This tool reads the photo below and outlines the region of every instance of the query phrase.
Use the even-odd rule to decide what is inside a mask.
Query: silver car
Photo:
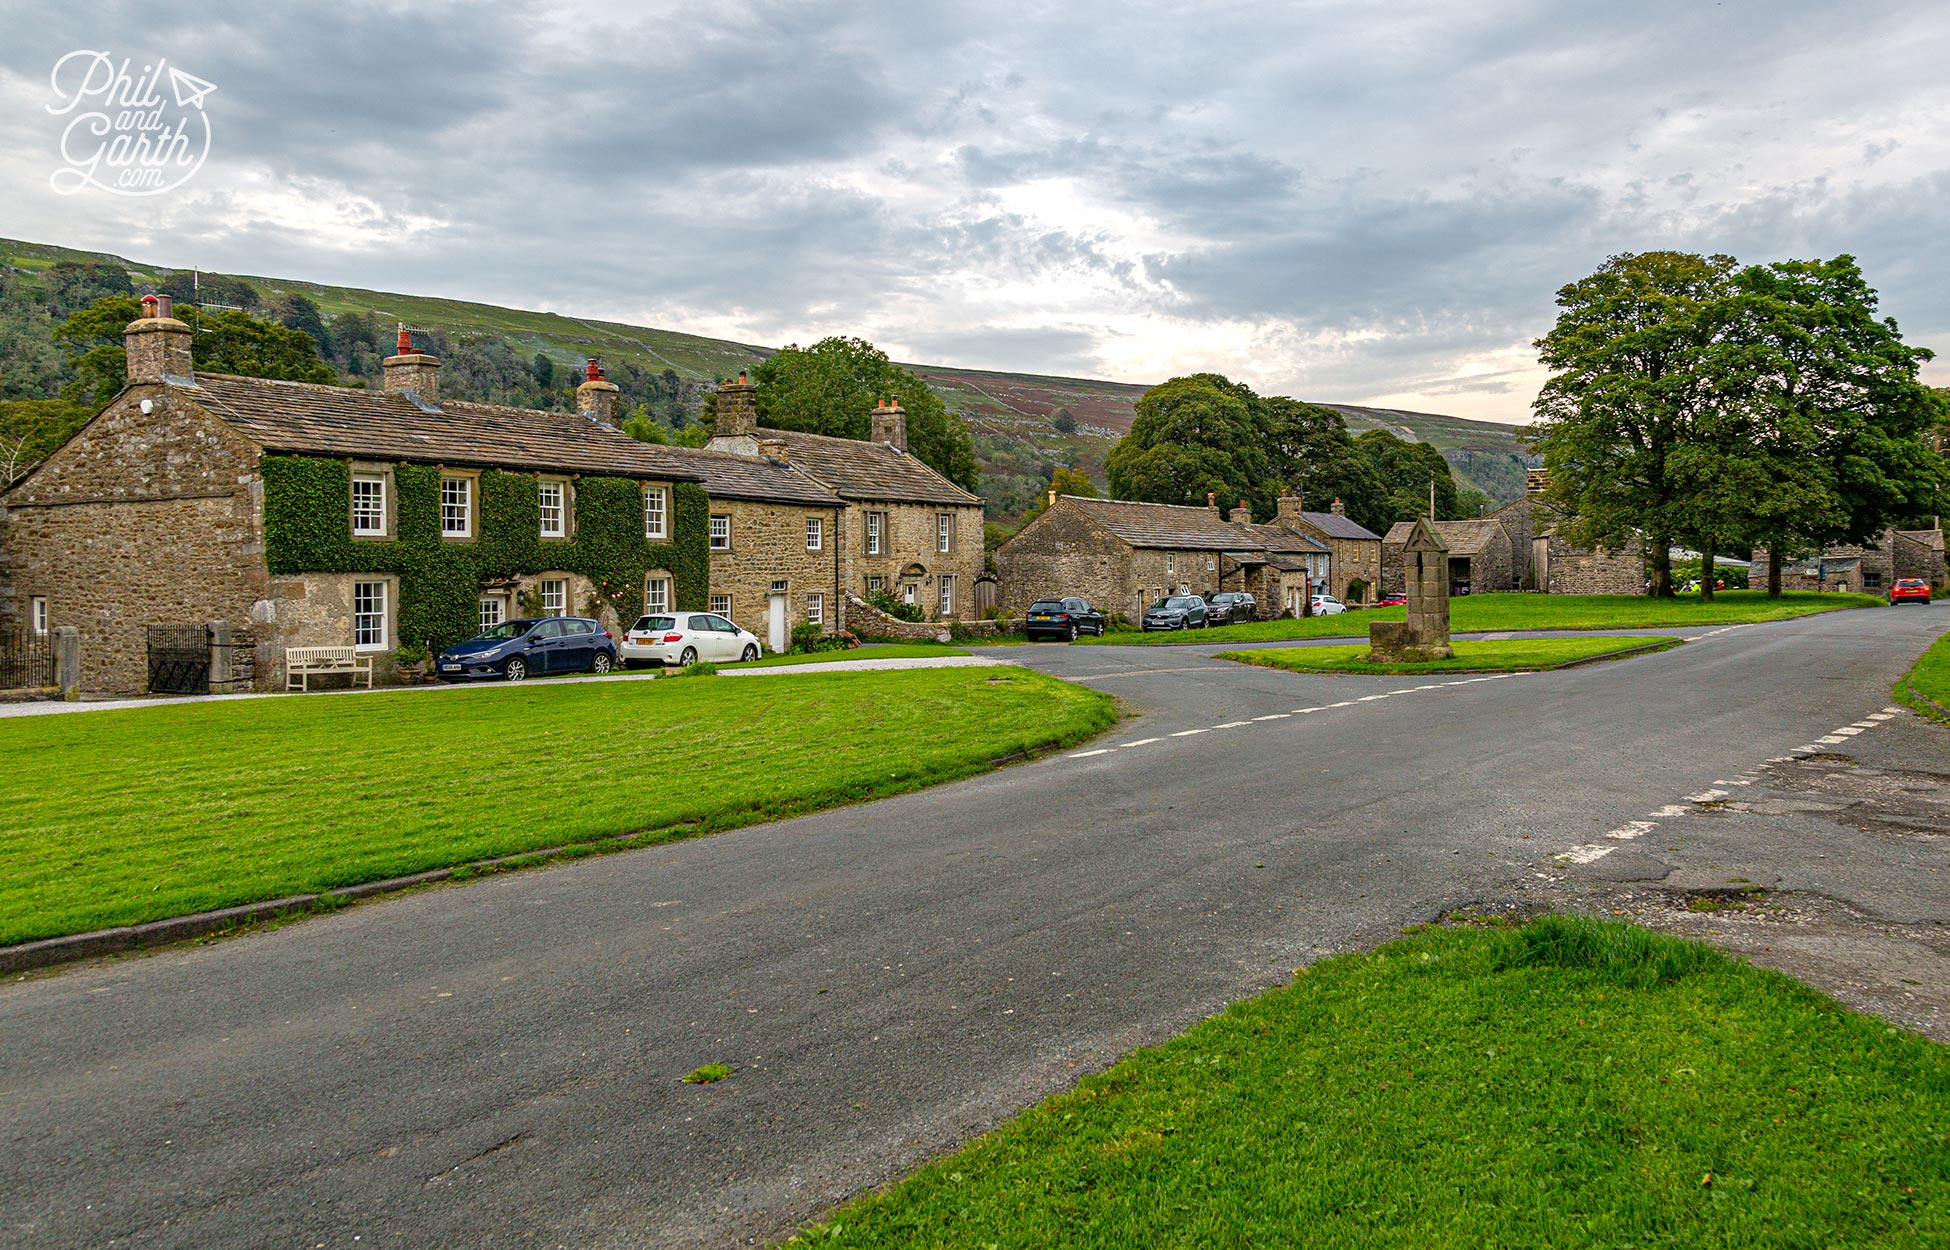
[[[673,612],[642,615],[628,630],[618,650],[625,665],[641,663],[686,666],[699,662],[733,662],[757,660],[764,653],[757,637],[722,616],[703,612]]]

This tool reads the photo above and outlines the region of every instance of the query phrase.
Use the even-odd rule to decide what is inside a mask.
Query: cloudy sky
[[[241,5],[207,0],[194,5],[0,3],[0,235],[116,252],[139,260],[451,296],[625,320],[769,345],[856,333],[907,360],[1148,382],[1199,369],[1219,370],[1269,393],[1522,421],[1541,378],[1530,342],[1551,324],[1554,291],[1617,252],[1672,247],[1760,260],[1856,253],[1908,338],[1950,355],[1950,10],[1937,1],[1631,0],[995,4],[869,3]],[[53,66],[79,49],[174,66],[208,82],[209,158],[177,191],[149,199],[52,188],[65,128]]]

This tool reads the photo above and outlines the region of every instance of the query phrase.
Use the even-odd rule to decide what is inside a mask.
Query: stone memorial
[[[1424,662],[1451,658],[1448,598],[1448,548],[1426,516],[1417,520],[1401,554],[1407,599],[1405,622],[1377,622],[1370,625],[1370,662],[1383,663]]]

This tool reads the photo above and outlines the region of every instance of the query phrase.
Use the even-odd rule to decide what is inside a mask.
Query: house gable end
[[[227,496],[240,489],[240,480],[254,470],[261,448],[202,406],[186,388],[147,385],[126,388],[5,496],[0,505],[18,507]]]

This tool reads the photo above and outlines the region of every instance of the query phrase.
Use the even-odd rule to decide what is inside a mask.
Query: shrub
[[[860,646],[860,639],[849,631],[826,632],[823,626],[809,623],[796,626],[792,632],[790,652],[804,654],[850,649]]]
[[[924,619],[920,606],[908,604],[891,593],[884,590],[870,592],[866,599],[873,607],[894,618],[905,622],[918,623]]]
[[[665,677],[695,677],[716,676],[719,670],[716,664],[708,662],[700,662],[666,670]]]

